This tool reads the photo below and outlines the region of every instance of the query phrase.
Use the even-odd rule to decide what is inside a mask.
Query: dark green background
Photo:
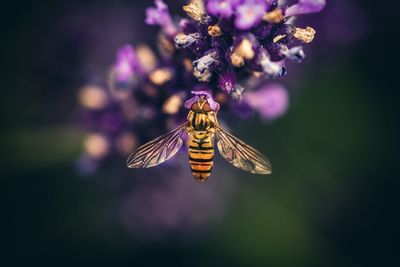
[[[81,74],[85,51],[91,48],[89,43],[79,46],[80,40],[61,39],[62,33],[55,34],[54,30],[66,14],[79,11],[90,13],[92,8],[100,6],[107,8],[117,4],[134,9],[149,5],[151,1],[95,1],[85,4],[75,1],[45,2],[2,1],[0,8],[1,32],[1,114],[2,130],[0,139],[2,160],[1,191],[2,214],[1,219],[2,266],[76,266],[80,265],[181,266],[391,266],[398,264],[399,210],[398,150],[399,146],[398,103],[397,45],[394,41],[396,30],[390,31],[395,8],[375,1],[359,1],[368,19],[368,33],[362,40],[346,46],[318,46],[318,38],[304,66],[295,65],[290,68],[304,68],[300,83],[293,79],[286,83],[291,88],[298,87],[292,94],[291,106],[287,115],[271,124],[263,124],[257,119],[240,122],[234,126],[238,136],[247,136],[258,149],[267,152],[274,164],[275,172],[269,177],[252,176],[237,171],[238,188],[223,220],[201,232],[186,236],[147,241],[135,238],[116,225],[105,224],[101,219],[104,206],[109,205],[109,193],[104,188],[104,176],[86,179],[77,176],[71,167],[80,151],[81,133],[68,126],[75,106],[75,88],[85,82]],[[65,46],[60,54],[52,54],[53,38],[60,38],[57,46]],[[153,30],[149,29],[149,34],[143,36],[143,41],[151,41]],[[142,23],[143,15],[132,18],[132,23]],[[113,55],[107,57],[111,62]]]

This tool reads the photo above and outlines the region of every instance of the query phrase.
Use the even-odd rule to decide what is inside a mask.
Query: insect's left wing
[[[137,151],[130,155],[127,161],[127,166],[130,168],[147,168],[155,166],[160,164],[164,162],[172,157],[178,152],[181,147],[183,143],[181,136],[185,131],[186,127],[186,123],[173,130],[143,145],[137,149]]]
[[[249,172],[257,174],[270,174],[272,171],[272,167],[270,163],[267,158],[258,151],[252,147],[248,145],[225,130],[220,127],[216,127],[216,135],[218,139],[217,145],[219,151],[224,158],[236,167]]]

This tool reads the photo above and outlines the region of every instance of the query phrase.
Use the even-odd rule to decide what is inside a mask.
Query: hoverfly
[[[187,117],[187,121],[173,130],[139,147],[136,152],[132,153],[127,160],[127,166],[130,168],[149,168],[160,164],[172,158],[179,150],[183,143],[182,136],[185,132],[188,136],[188,148],[190,168],[195,179],[200,182],[205,182],[210,175],[213,166],[214,148],[214,138],[216,135],[217,141],[217,146],[220,153],[225,159],[236,167],[249,172],[257,174],[270,174],[272,170],[270,162],[258,151],[237,138],[218,125],[217,114],[220,105],[212,100],[211,95],[207,92],[192,92],[197,96],[189,100],[185,103],[185,107],[190,109]]]

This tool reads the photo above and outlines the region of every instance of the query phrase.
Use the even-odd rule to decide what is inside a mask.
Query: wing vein
[[[127,160],[127,164],[129,168],[146,168],[155,166],[160,164],[164,162],[174,156],[179,150],[183,143],[181,137],[185,131],[186,127],[186,123],[181,125],[175,129],[147,143],[138,148],[136,152],[132,153]]]
[[[254,173],[265,174],[269,174],[272,170],[271,165],[264,155],[252,147],[248,145],[225,130],[223,128],[217,127],[216,130],[218,141],[217,145],[219,150],[221,154],[225,159],[236,167]]]

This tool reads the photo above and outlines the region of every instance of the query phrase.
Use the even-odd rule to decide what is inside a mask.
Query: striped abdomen
[[[191,135],[189,135],[189,141],[188,139],[189,147],[189,159],[191,170],[193,175],[198,181],[202,182],[206,181],[211,174],[213,163],[214,152],[213,143],[213,139],[212,135],[204,131],[196,131]]]

